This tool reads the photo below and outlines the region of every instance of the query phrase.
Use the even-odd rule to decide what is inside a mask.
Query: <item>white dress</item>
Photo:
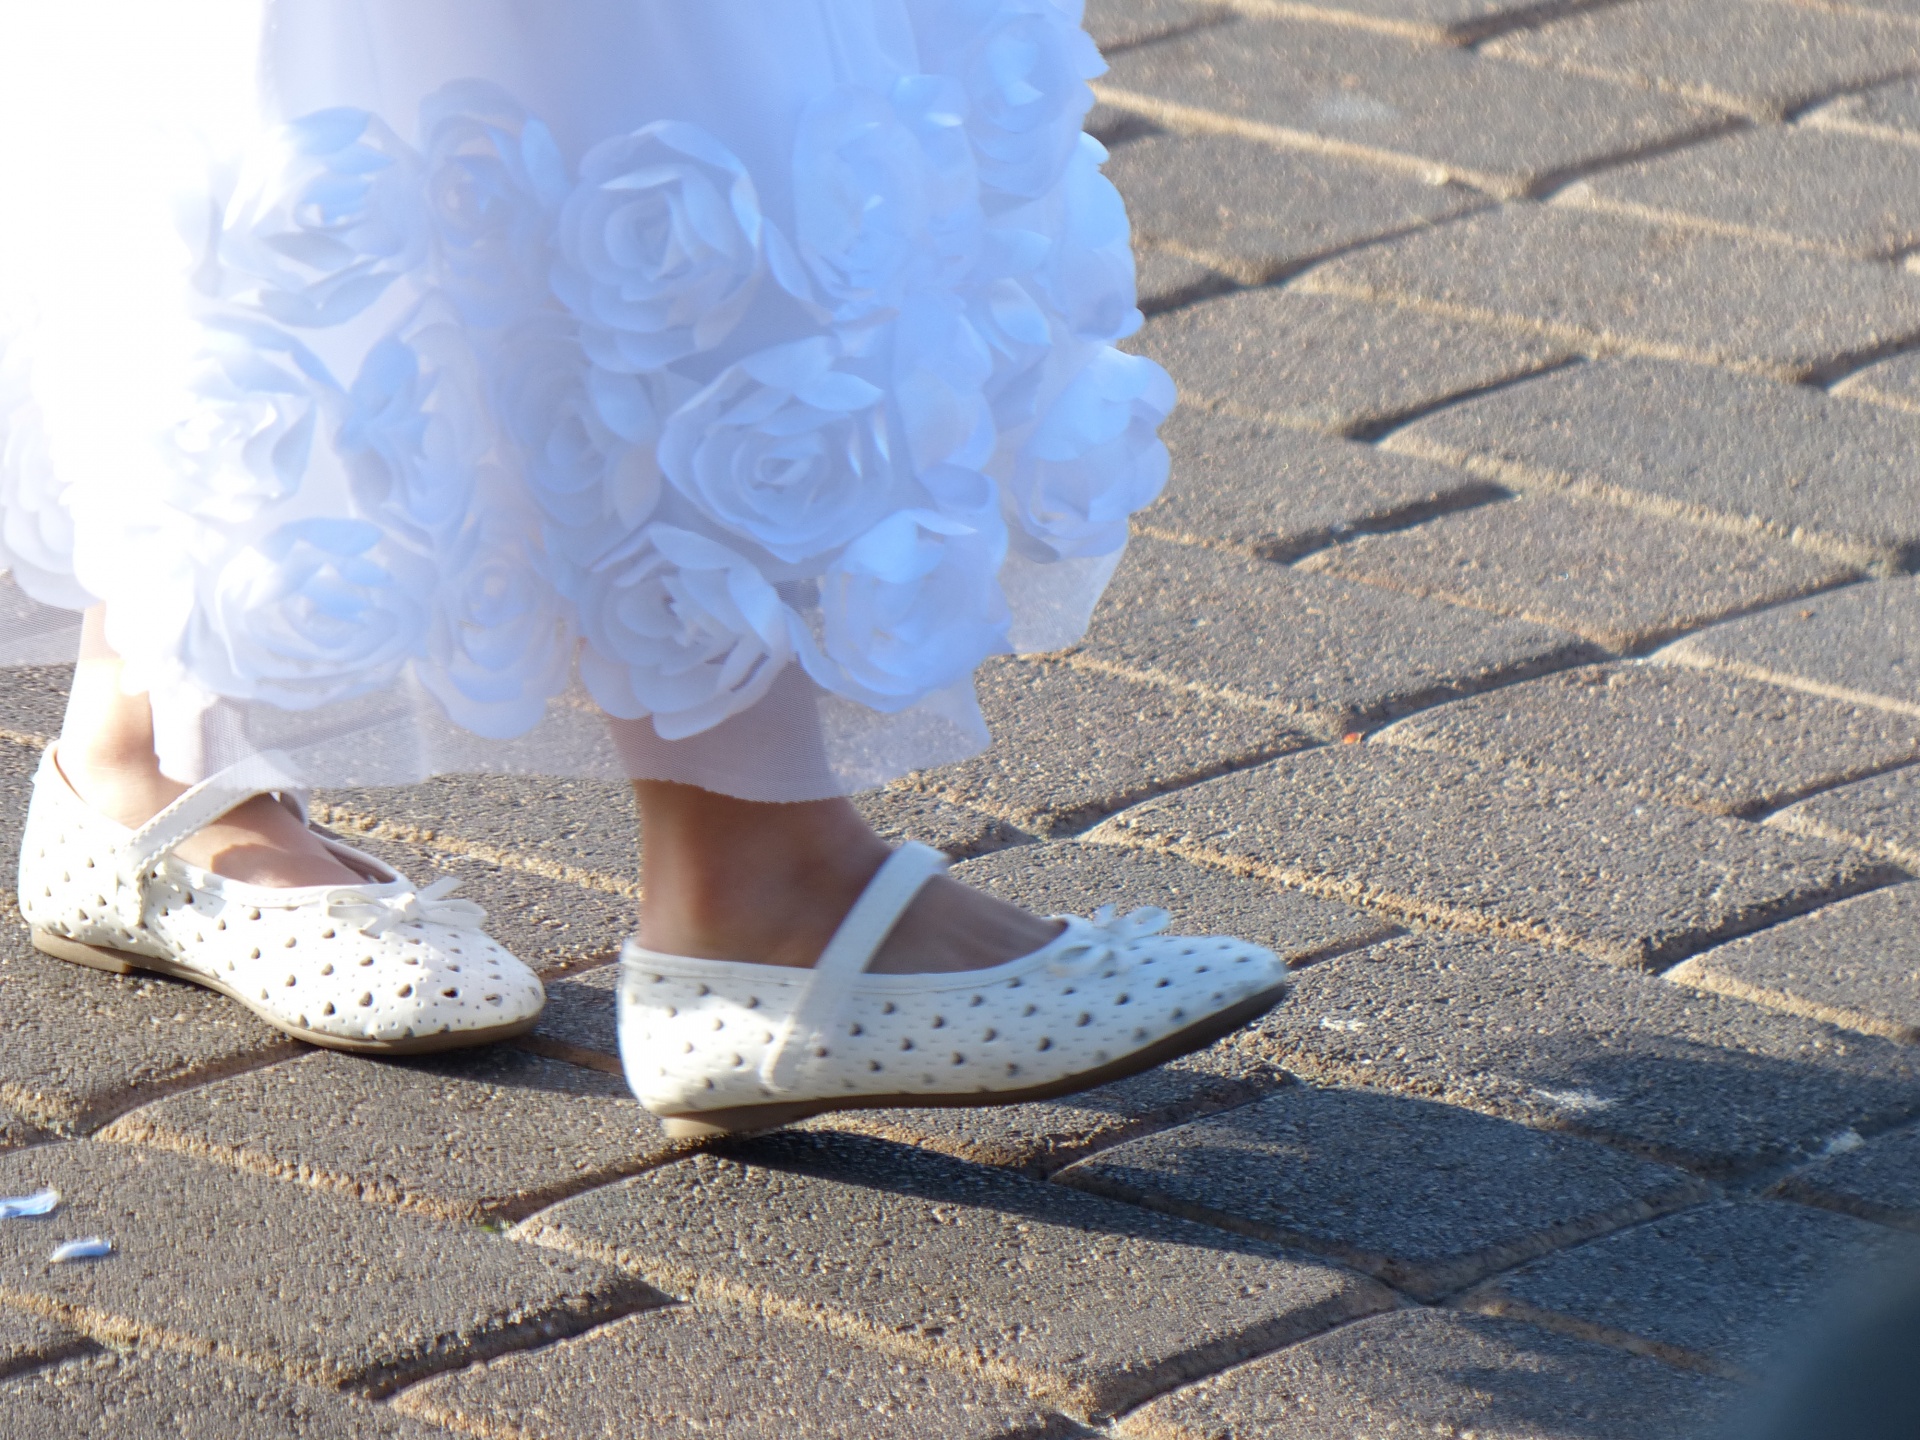
[[[190,782],[254,750],[286,750],[316,783],[402,783],[450,769],[672,778],[760,801],[842,794],[975,752],[987,741],[970,678],[986,656],[1072,643],[1168,466],[1156,432],[1174,400],[1163,371],[1112,346],[1139,324],[1125,211],[1081,125],[1101,62],[1069,0],[61,0],[0,7],[0,566],[13,575],[0,608],[0,661],[48,660],[71,645],[76,610],[105,602],[109,638],[153,700],[163,767]]]

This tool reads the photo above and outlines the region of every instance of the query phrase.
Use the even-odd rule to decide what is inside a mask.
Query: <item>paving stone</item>
[[[1669,663],[1716,669],[1868,705],[1905,716],[1920,716],[1920,577],[1853,586],[1688,636],[1659,653]]]
[[[1440,185],[1334,157],[1285,150],[1233,135],[1159,132],[1116,148],[1105,172],[1125,197],[1137,242],[1183,252],[1246,284],[1265,284],[1356,244],[1405,232],[1488,205],[1486,196],[1461,186]]]
[[[1109,104],[1135,109],[1172,128],[1231,130],[1275,144],[1369,161],[1506,195],[1524,194],[1603,160],[1629,156],[1725,128],[1725,116],[1676,98],[1610,83],[1492,62],[1468,50],[1410,44],[1400,37],[1295,19],[1259,19],[1215,26],[1118,55],[1096,93]]]
[[[49,1184],[63,1193],[63,1207],[45,1222],[0,1228],[0,1304],[62,1320],[103,1341],[214,1354],[301,1381],[373,1395],[452,1366],[570,1334],[660,1299],[633,1279],[587,1259],[512,1245],[478,1228],[433,1221],[171,1154],[87,1141],[0,1155],[0,1190],[11,1195]],[[47,1254],[62,1241],[96,1234],[112,1241],[116,1254],[98,1262],[49,1265]]]
[[[1173,455],[1173,472],[1163,496],[1134,519],[1136,530],[1168,539],[1244,550],[1263,558],[1288,562],[1357,532],[1391,528],[1493,499],[1505,492],[1468,472],[1346,440],[1323,438],[1192,407],[1181,407],[1161,432]]]
[[[1633,651],[1729,615],[1801,595],[1859,576],[1852,565],[1765,537],[1724,533],[1572,495],[1536,494],[1447,516],[1407,531],[1366,538],[1308,557],[1302,568],[1546,624],[1576,633],[1613,651]]]
[[[0,1311],[0,1377],[8,1377],[93,1351],[93,1343],[77,1332],[38,1315],[11,1311]],[[0,1389],[0,1409],[5,1407],[5,1391]]]
[[[957,861],[1029,842],[1033,838],[1006,820],[921,790],[896,785],[850,797],[855,808],[875,831],[892,845],[912,839],[939,849]]]
[[[1419,305],[1440,315],[1536,333],[1573,347],[1725,366],[1790,381],[1816,377],[1877,357],[1920,335],[1920,277],[1886,265],[1784,248],[1739,237],[1548,205],[1504,207],[1330,259],[1292,283],[1305,292]]]
[[[521,1218],[574,1192],[637,1172],[673,1152],[655,1120],[633,1100],[623,1080],[506,1046],[425,1062],[382,1064],[324,1051],[175,1096],[124,1116],[101,1133],[99,1139],[155,1147],[379,1204],[396,1205],[438,1218],[476,1223]]]
[[[990,750],[976,759],[919,773],[911,782],[929,793],[1001,818],[1021,830],[1044,838],[1081,830],[1130,803],[1309,745],[1311,740],[1261,709],[1215,701],[1185,689],[1145,684],[1051,660],[990,662],[975,676],[982,707],[995,740]]]
[[[526,1355],[511,1356],[428,1382],[399,1396],[394,1408],[468,1435],[512,1435],[517,1440],[572,1440],[585,1436],[643,1435],[654,1440],[724,1433],[731,1440],[871,1440],[877,1436],[938,1436],[942,1440],[1050,1440],[1088,1433],[1064,1417],[1039,1410],[987,1381],[909,1366],[893,1355],[815,1330],[749,1313],[700,1307],[677,1307],[626,1318],[587,1335]]]
[[[1795,832],[1854,846],[1916,872],[1920,872],[1920,770],[1910,769],[1859,782],[1812,798],[1770,817],[1766,823]]]
[[[1484,761],[1372,743],[1329,747],[1288,757],[1145,803],[1110,820],[1092,834],[1094,841],[1162,850],[1407,919],[1564,947],[1619,965],[1662,968],[1714,943],[1900,877],[1898,871],[1844,848],[1648,801],[1604,787]]]
[[[1909,1043],[1920,1043],[1920,884],[1906,884],[1854,898],[1696,956],[1669,973],[1670,980]]]
[[[1115,51],[1155,40],[1182,31],[1228,18],[1231,13],[1225,4],[1208,3],[1204,0],[1088,0],[1084,24],[1102,51]]]
[[[25,1121],[67,1135],[91,1130],[126,1109],[174,1091],[300,1053],[300,1047],[227,998],[191,985],[147,976],[118,977],[55,960],[29,948],[24,927],[9,903],[0,919],[0,1012],[6,1016],[4,1045],[0,1045],[0,1105]]]
[[[1838,97],[1803,116],[1803,124],[1857,133],[1880,139],[1920,145],[1920,77],[1906,77]]]
[[[1534,1262],[1491,1282],[1463,1302],[1483,1312],[1510,1316],[1736,1376],[1764,1373],[1835,1293],[1881,1266],[1920,1262],[1920,1239],[1832,1212],[1769,1201],[1709,1205],[1667,1217]]]
[[[1920,758],[1920,721],[1726,675],[1664,666],[1629,664],[1567,672],[1450,704],[1400,721],[1374,737],[1382,742],[1480,759],[1499,760],[1720,815],[1753,816],[1853,779]]]
[[[1238,283],[1229,275],[1203,260],[1178,250],[1149,246],[1136,242],[1136,283],[1140,306],[1144,314],[1153,315],[1236,289]]]
[[[1485,51],[1494,57],[1556,67],[1568,73],[1648,86],[1761,118],[1774,119],[1841,90],[1863,88],[1920,66],[1920,32],[1878,19],[1762,0],[1643,0],[1640,4],[1607,8],[1494,40]]]
[[[342,811],[320,812],[322,821],[350,843],[395,867],[421,887],[446,876],[460,880],[459,897],[475,901],[487,911],[486,931],[537,972],[557,972],[597,963],[615,954],[636,926],[636,900],[597,886],[576,884],[460,848],[457,841],[414,844],[387,838],[396,831],[405,832],[405,822],[383,821],[372,834],[340,825]]]
[[[1864,368],[1833,387],[1833,393],[1843,397],[1920,413],[1920,351],[1909,351]]]
[[[1782,1180],[1775,1191],[1783,1196],[1903,1228],[1920,1230],[1920,1127],[1907,1127],[1863,1141],[1858,1135],[1845,1136],[1845,1143],[1831,1145],[1830,1153]]]
[[[1609,3],[1614,0],[1263,0],[1247,8],[1257,14],[1262,11],[1312,19],[1325,23],[1347,24],[1429,43],[1468,44],[1512,28],[1538,24],[1562,14]]]
[[[1813,246],[1864,259],[1888,258],[1920,245],[1920,147],[1891,145],[1881,139],[1810,127],[1769,125],[1609,170],[1581,181],[1556,194],[1553,203],[1711,229],[1777,243]]]
[[[1920,1060],[1910,1048],[1555,952],[1500,941],[1429,935],[1392,941],[1300,971],[1290,1001],[1228,1042],[1248,1056],[1325,1083],[1367,1085],[1584,1135],[1711,1176],[1733,1177],[1821,1152],[1833,1138],[1854,1129],[1869,1134],[1920,1113]]]
[[[1415,1436],[1469,1436],[1476,1440],[1665,1440],[1676,1435],[1712,1434],[1740,1396],[1727,1382],[1513,1321],[1425,1308],[1374,1317],[1161,1397],[1125,1418],[1116,1431],[1130,1440],[1240,1440],[1281,1435],[1290,1440],[1410,1440]]]
[[[1510,334],[1412,310],[1302,293],[1290,288],[1241,292],[1154,318],[1128,345],[1165,365],[1179,384],[1186,404],[1285,427],[1339,435],[1367,435],[1460,394],[1504,383],[1561,364],[1571,351],[1542,337]]]
[[[1122,1144],[1067,1169],[1057,1178],[1075,1187],[1330,1256],[1424,1299],[1434,1299],[1525,1260],[1708,1197],[1704,1183],[1680,1170],[1638,1159],[1580,1137],[1550,1133],[1445,1105],[1375,1091],[1296,1085],[1257,1103]]]
[[[1176,1383],[1389,1305],[1389,1292],[1351,1273],[1288,1255],[1273,1246],[1014,1175],[848,1135],[790,1134],[739,1146],[729,1158],[705,1154],[566,1202],[521,1226],[523,1237],[626,1266],[665,1288],[703,1300],[723,1297],[942,1364],[1025,1385],[1040,1399],[1082,1415],[1112,1412]]]
[[[1530,623],[1427,604],[1372,587],[1300,572],[1257,560],[1141,537],[1133,541],[1076,663],[1113,667],[1134,678],[1189,685],[1218,698],[1265,707],[1310,733],[1331,739],[1361,725],[1436,703],[1442,699],[1598,657],[1598,651],[1573,636]]]
[[[0,1410],[4,1410],[12,1440],[214,1440],[444,1440],[444,1433],[394,1413],[387,1407],[300,1386],[217,1361],[188,1356],[142,1353],[97,1355],[0,1386]]]
[[[1581,365],[1421,418],[1383,441],[1386,448],[1471,469],[1519,490],[1566,489],[1636,508],[1747,533],[1788,538],[1850,563],[1901,568],[1920,560],[1920,480],[1911,459],[1920,448],[1920,418],[1817,391],[1699,367],[1630,360]]]
[[[16,742],[43,742],[58,735],[63,724],[72,670],[72,664],[61,665],[0,667],[0,692],[5,694],[5,713],[0,718],[0,725]]]
[[[624,1074],[619,1055],[617,1032],[617,1002],[620,968],[616,962],[574,973],[546,983],[547,1003],[533,1032],[512,1042],[516,1047],[617,1076]]]

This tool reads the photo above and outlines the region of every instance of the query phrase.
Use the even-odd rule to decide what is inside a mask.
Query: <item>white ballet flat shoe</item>
[[[446,898],[452,880],[419,890],[391,867],[318,831],[327,848],[369,883],[283,889],[239,882],[188,864],[170,852],[185,839],[255,795],[274,795],[307,823],[306,797],[281,756],[257,756],[196,785],[136,832],[96,813],[74,792],[50,747],[37,773],[21,849],[19,903],[37,948],[57,958],[115,973],[150,970],[211,988],[235,1000],[278,1029],[317,1046],[362,1053],[417,1054],[487,1043],[524,1033],[534,1025],[546,997],[536,975],[480,928],[486,916],[477,904]]]
[[[1115,919],[1110,906],[1092,921],[1065,917],[1063,933],[1038,951],[989,969],[927,974],[866,974],[865,968],[922,886],[945,868],[944,856],[912,843],[895,852],[880,869],[811,970],[668,955],[628,942],[624,951],[618,1026],[624,1070],[636,1095],[676,1139],[753,1132],[835,1109],[996,1105],[1051,1098],[1125,1077],[1204,1046],[1269,1009],[1284,997],[1286,971],[1272,952],[1236,939],[1163,937],[1166,912],[1143,909]]]

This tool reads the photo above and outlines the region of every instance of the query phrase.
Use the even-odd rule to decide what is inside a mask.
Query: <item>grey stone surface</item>
[[[1920,351],[1909,351],[1860,369],[1833,387],[1833,393],[1848,398],[1920,413]]]
[[[1265,284],[1355,244],[1409,231],[1489,204],[1485,196],[1461,186],[1435,185],[1414,176],[1387,174],[1354,161],[1281,149],[1234,135],[1159,132],[1117,147],[1105,171],[1127,201],[1136,241],[1149,248],[1177,249],[1246,284]]]
[[[958,861],[1028,842],[1032,838],[1005,820],[926,792],[897,785],[853,796],[851,801],[874,830],[893,845],[910,839],[931,845]]]
[[[1707,1197],[1707,1186],[1685,1172],[1632,1157],[1581,1137],[1550,1133],[1442,1104],[1374,1091],[1295,1085],[1266,1100],[1111,1148],[1062,1172],[1061,1183],[1331,1256],[1424,1299],[1434,1299],[1522,1261]]]
[[[1516,328],[1577,348],[1720,365],[1786,380],[1804,380],[1886,352],[1920,335],[1920,276],[1876,263],[1783,248],[1753,240],[1557,206],[1511,206],[1330,259],[1292,283],[1303,291],[1388,303],[1415,304],[1447,317]]]
[[[93,1129],[123,1110],[173,1091],[294,1055],[300,1047],[225,997],[187,984],[146,976],[117,977],[52,959],[29,948],[24,927],[9,903],[0,912],[0,1013],[5,1015],[5,1043],[0,1046],[0,1104],[34,1125],[69,1134]]]
[[[1509,1315],[1737,1375],[1756,1375],[1783,1356],[1813,1310],[1884,1265],[1920,1263],[1920,1239],[1823,1210],[1764,1201],[1710,1205],[1655,1221],[1540,1260],[1492,1281],[1464,1302],[1486,1313]]]
[[[631,1435],[657,1440],[724,1434],[731,1440],[872,1440],[881,1436],[920,1436],[945,1440],[1049,1440],[1087,1433],[1063,1417],[1046,1413],[988,1381],[906,1366],[894,1355],[806,1327],[744,1312],[680,1306],[635,1316],[529,1355],[512,1356],[427,1382],[398,1396],[394,1408],[469,1435],[511,1435],[516,1440],[573,1440],[577,1437]]]
[[[920,773],[908,782],[926,792],[1000,818],[1024,832],[1044,837],[1080,831],[1115,811],[1147,797],[1303,747],[1312,741],[1268,711],[1211,699],[1182,688],[1146,684],[1049,660],[990,662],[976,674],[976,688],[995,742],[977,759]]]
[[[1910,459],[1920,446],[1920,418],[1790,385],[1698,367],[1624,360],[1580,366],[1425,417],[1388,438],[1386,448],[1464,466],[1519,489],[1567,488],[1640,508],[1732,528],[1793,538],[1855,563],[1900,566],[1920,555],[1920,483]]]
[[[1783,1196],[1903,1228],[1920,1231],[1920,1128],[1910,1126],[1862,1141],[1858,1135],[1844,1136],[1844,1143],[1830,1145],[1830,1153],[1781,1180],[1775,1190]]]
[[[1263,707],[1312,734],[1328,738],[1447,698],[1599,656],[1590,645],[1565,632],[1452,607],[1432,606],[1366,585],[1302,573],[1266,562],[1145,538],[1134,540],[1076,662],[1109,666],[1133,678],[1196,686],[1204,693]]]
[[[37,743],[57,737],[63,724],[72,669],[71,665],[0,667],[0,685],[6,696],[5,730],[14,743],[28,742],[37,748]]]
[[[170,1154],[83,1140],[0,1156],[0,1192],[12,1194],[50,1185],[65,1196],[61,1210],[41,1223],[0,1226],[0,1304],[65,1320],[99,1340],[213,1354],[309,1383],[372,1394],[454,1365],[569,1334],[659,1299],[632,1278],[584,1258],[513,1245],[474,1227],[445,1224]],[[96,1234],[112,1241],[116,1253],[98,1262],[49,1265],[46,1257],[62,1241]]]
[[[1892,880],[1899,872],[1848,850],[1497,763],[1373,743],[1330,747],[1288,757],[1143,804],[1105,823],[1091,838],[1125,847],[1160,849],[1411,920],[1566,947],[1619,965],[1663,968],[1712,943]]]
[[[1112,1412],[1186,1379],[1386,1306],[1390,1293],[1364,1279],[1255,1241],[1009,1174],[852,1136],[799,1134],[752,1142],[724,1157],[701,1156],[571,1200],[524,1223],[517,1235],[631,1268],[666,1289],[698,1298],[728,1298],[947,1364],[1026,1385],[1038,1398],[1082,1415]]]
[[[1920,244],[1920,147],[1893,145],[1875,138],[1809,127],[1769,125],[1599,173],[1556,194],[1555,204],[1624,213],[1664,222],[1700,226],[1778,243],[1814,246],[1865,259],[1888,258]]]
[[[1910,717],[1920,717],[1920,578],[1906,578],[1854,586],[1700,632],[1665,648],[1660,657],[1669,662],[1716,669],[1865,704]]]
[[[1694,957],[1668,974],[1671,980],[1815,1018],[1836,1025],[1911,1043],[1920,1042],[1920,884],[1909,883],[1848,900]]]
[[[1734,677],[1667,666],[1631,664],[1570,671],[1426,711],[1396,723],[1374,737],[1381,742],[1481,759],[1501,760],[1719,815],[1755,816],[1807,795],[1920,758],[1920,720]]]
[[[430,1061],[383,1065],[327,1051],[192,1090],[131,1113],[100,1132],[98,1139],[154,1147],[438,1218],[472,1223],[521,1218],[555,1200],[640,1170],[672,1152],[657,1123],[613,1076],[515,1049],[497,1048]]]
[[[1233,290],[1238,284],[1231,276],[1192,254],[1181,250],[1155,247],[1135,243],[1136,285],[1140,306],[1145,314],[1152,315]]]
[[[1726,616],[1813,591],[1858,575],[1850,564],[1766,537],[1729,534],[1573,495],[1536,494],[1447,516],[1404,532],[1369,537],[1308,557],[1302,568],[1555,626],[1617,651],[1633,651]]]
[[[547,981],[547,1003],[533,1032],[512,1042],[519,1048],[613,1075],[623,1074],[619,1058],[617,1035],[617,998],[620,968],[615,962]]]
[[[1300,20],[1248,19],[1116,55],[1101,98],[1172,123],[1215,116],[1275,143],[1339,154],[1462,181],[1497,194],[1519,194],[1604,159],[1630,155],[1724,127],[1724,117],[1677,98],[1578,77],[1493,62],[1461,49],[1410,44],[1398,37]]]
[[[1615,2],[1611,0],[1282,0],[1248,8],[1281,12],[1326,23],[1347,24],[1430,43],[1471,43],[1512,28],[1538,24],[1560,15]]]
[[[1909,769],[1863,781],[1811,798],[1770,817],[1768,824],[1806,835],[1854,846],[1920,874],[1920,770]]]
[[[1415,1436],[1469,1436],[1476,1440],[1667,1440],[1676,1435],[1709,1435],[1737,1402],[1739,1391],[1725,1381],[1680,1371],[1655,1361],[1510,1321],[1438,1310],[1414,1310],[1368,1319],[1158,1399],[1127,1416],[1116,1432],[1130,1440],[1242,1440],[1268,1436],[1297,1440],[1411,1440]]]
[[[1920,77],[1906,77],[1841,96],[1809,112],[1802,121],[1809,125],[1848,131],[1899,143],[1920,144]]]
[[[1161,433],[1173,456],[1172,474],[1162,498],[1135,517],[1135,530],[1167,539],[1244,550],[1265,559],[1289,561],[1359,531],[1390,528],[1492,499],[1503,491],[1468,472],[1347,440],[1323,438],[1188,406],[1178,409]]]
[[[1546,950],[1503,942],[1432,935],[1393,941],[1301,971],[1289,1001],[1229,1043],[1249,1057],[1328,1083],[1368,1085],[1597,1138],[1711,1176],[1738,1176],[1814,1154],[1850,1129],[1870,1133],[1920,1113],[1920,1056],[1911,1048]]]
[[[209,1440],[442,1440],[445,1433],[394,1413],[390,1408],[301,1386],[218,1361],[174,1354],[102,1354],[0,1385],[0,1412],[4,1412],[10,1440]]]
[[[1561,363],[1571,353],[1565,345],[1537,336],[1517,335],[1405,308],[1302,293],[1290,288],[1256,290],[1219,298],[1153,319],[1128,345],[1164,364],[1181,387],[1187,404],[1284,427],[1340,435],[1370,433],[1407,414],[1425,410],[1451,397],[1530,374]]]
[[[1607,8],[1493,41],[1485,52],[1499,58],[1552,66],[1570,73],[1650,86],[1757,117],[1773,119],[1842,90],[1863,88],[1920,66],[1920,31],[1870,18],[1764,0],[1644,0],[1640,4]]]
[[[1187,29],[1227,19],[1231,13],[1225,3],[1210,3],[1206,0],[1089,0],[1085,15],[1085,26],[1103,51],[1114,51],[1154,40]]]
[[[87,1353],[94,1348],[93,1343],[77,1332],[39,1315],[12,1311],[0,1311],[0,1377],[7,1377]],[[0,1398],[0,1409],[5,1407],[4,1398]]]

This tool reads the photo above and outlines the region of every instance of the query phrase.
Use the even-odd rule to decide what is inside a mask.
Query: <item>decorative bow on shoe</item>
[[[444,877],[423,890],[380,896],[360,889],[343,889],[332,892],[325,903],[328,916],[376,938],[395,926],[413,923],[434,923],[453,928],[478,930],[486,920],[485,908],[469,900],[447,898],[461,882],[457,877]]]
[[[1069,919],[1065,941],[1047,963],[1049,972],[1064,979],[1089,977],[1111,963],[1116,973],[1131,966],[1137,957],[1130,952],[1134,942],[1162,933],[1172,921],[1169,912],[1159,907],[1139,907],[1121,917],[1113,904],[1101,907],[1090,920]]]

